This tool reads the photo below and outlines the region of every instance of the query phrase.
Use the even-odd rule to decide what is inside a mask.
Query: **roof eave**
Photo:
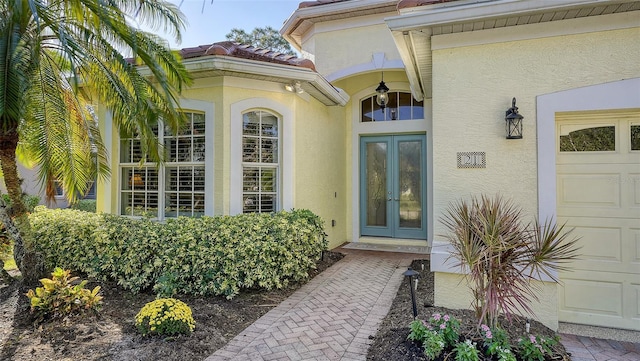
[[[392,35],[398,51],[402,60],[405,65],[405,70],[413,96],[416,100],[421,101],[425,98],[425,96],[429,97],[430,95],[427,90],[423,88],[417,62],[413,48],[411,35],[407,32],[392,31]]]
[[[458,3],[454,2],[433,6],[423,6],[397,16],[390,17],[385,20],[391,31],[406,31],[419,29],[431,26],[435,26],[482,20],[499,17],[558,10],[591,5],[604,5],[624,2],[627,0],[555,0],[551,2],[542,2],[538,0],[485,0],[471,3],[465,2]]]
[[[318,73],[308,68],[244,59],[235,58],[226,56],[219,56],[213,55],[184,60],[185,68],[191,73],[198,77],[198,73],[204,73],[214,71],[236,76],[245,74],[247,78],[256,76],[267,78],[271,81],[285,84],[297,81],[301,83],[302,88],[319,101],[326,105],[337,105],[344,106],[349,100],[349,96],[344,92],[334,87]]]

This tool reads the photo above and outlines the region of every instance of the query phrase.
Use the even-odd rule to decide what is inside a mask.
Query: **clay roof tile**
[[[431,5],[436,4],[449,2],[458,1],[459,0],[400,0],[398,3],[397,8],[400,9],[415,7],[427,5]]]
[[[251,45],[245,44],[241,44],[230,41],[224,41],[216,43],[181,49],[179,52],[183,59],[188,59],[211,55],[228,56],[238,58],[268,62],[307,68],[316,71],[315,66],[313,62],[307,59],[303,59],[273,51],[269,49],[257,48]]]

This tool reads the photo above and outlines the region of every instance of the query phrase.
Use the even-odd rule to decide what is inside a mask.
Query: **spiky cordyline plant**
[[[456,265],[463,268],[474,298],[473,305],[478,318],[478,325],[484,322],[491,327],[498,326],[498,317],[503,312],[509,321],[513,315],[525,312],[532,314],[530,303],[538,300],[537,289],[531,281],[545,275],[555,282],[559,282],[555,273],[560,270],[568,270],[566,264],[577,257],[577,239],[568,239],[569,231],[564,231],[564,225],[559,226],[552,221],[527,223],[522,222],[522,209],[498,196],[491,198],[482,195],[480,198],[474,197],[469,201],[459,201],[451,205],[441,222],[445,225],[449,232],[445,237],[450,241],[454,249],[450,257],[456,260]]]

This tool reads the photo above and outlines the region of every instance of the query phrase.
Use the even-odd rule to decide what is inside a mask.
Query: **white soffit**
[[[521,25],[533,24],[635,11],[640,11],[640,1],[620,0],[482,0],[470,1],[463,0],[424,6],[402,9],[400,15],[384,19],[391,30],[402,59],[406,65],[408,77],[415,96],[431,97],[431,35],[437,35],[459,33]]]

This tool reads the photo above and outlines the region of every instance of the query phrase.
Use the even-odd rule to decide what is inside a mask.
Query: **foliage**
[[[90,199],[83,199],[77,201],[70,206],[70,208],[87,212],[91,212],[95,213],[96,211],[96,200]]]
[[[520,350],[519,355],[522,360],[527,361],[545,361],[545,355],[553,355],[552,347],[559,343],[557,338],[549,338],[542,336],[529,335],[529,338],[519,339],[518,346]]]
[[[518,339],[518,345],[513,349],[509,342],[509,338],[505,330],[498,328],[491,328],[483,323],[479,329],[484,348],[481,347],[470,339],[460,342],[456,339],[453,343],[447,343],[445,337],[446,322],[460,324],[453,317],[445,322],[445,317],[435,313],[429,321],[415,320],[410,323],[410,331],[408,339],[421,344],[428,359],[432,360],[438,357],[443,353],[447,354],[446,358],[455,353],[455,361],[473,361],[483,359],[488,359],[500,361],[514,361],[518,360],[529,361],[542,361],[553,358],[554,354],[553,347],[559,343],[559,337],[551,338],[529,335],[525,338]],[[481,355],[484,349],[486,357]]]
[[[22,198],[27,212],[33,212],[35,208],[35,207],[39,205],[41,198],[37,195],[30,195],[25,193]],[[11,201],[10,197],[6,194],[2,194],[2,197],[5,203],[9,206],[11,205]]]
[[[428,360],[433,360],[442,354],[443,349],[444,351],[445,343],[442,334],[435,331],[428,331],[425,336],[422,342],[422,345],[424,349],[424,353]]]
[[[85,288],[87,282],[85,279],[78,284],[73,284],[79,277],[70,277],[70,271],[59,268],[55,268],[50,279],[45,278],[40,280],[44,287],[39,287],[34,290],[30,289],[26,295],[30,300],[31,311],[36,313],[40,319],[50,316],[55,318],[86,310],[99,310],[103,297],[99,295],[100,287],[98,286],[91,290]]]
[[[456,343],[454,350],[456,354],[455,361],[479,361],[479,353],[476,347],[476,343],[468,339],[463,342]]]
[[[411,331],[408,337],[408,339],[421,343],[424,349],[424,352],[428,359],[432,360],[438,357],[446,347],[452,347],[458,343],[459,335],[459,330],[460,324],[458,320],[448,315],[442,315],[435,312],[428,322],[420,320],[415,320],[411,322],[410,327]]]
[[[169,219],[164,224],[145,219],[134,219],[108,214],[97,214],[65,209],[49,210],[43,207],[31,214],[34,234],[40,248],[47,250],[47,265],[59,265],[86,273],[99,279],[113,279],[124,288],[135,292],[152,287],[164,296],[180,293],[202,295],[222,295],[232,299],[241,289],[256,288],[271,289],[285,287],[289,282],[305,279],[324,249],[328,248],[322,220],[308,210],[296,210],[265,214],[244,214],[232,216]]]
[[[424,321],[420,320],[415,320],[410,323],[410,334],[408,335],[408,339],[422,343],[423,340],[426,339],[428,333],[432,331],[430,325]]]
[[[434,313],[429,321],[434,328],[437,332],[442,334],[444,340],[447,347],[453,346],[458,343],[459,337],[460,322],[454,317],[449,316],[448,314],[442,315],[438,313]]]
[[[151,334],[166,335],[185,334],[189,334],[195,329],[195,324],[190,307],[182,301],[172,298],[160,298],[146,304],[135,317],[136,328],[144,335]]]
[[[532,224],[524,224],[521,219],[522,210],[499,196],[492,199],[483,196],[479,198],[473,197],[469,202],[461,201],[451,205],[442,222],[450,233],[445,236],[453,246],[451,255],[464,270],[474,297],[473,306],[478,317],[478,326],[484,322],[492,328],[498,326],[498,317],[503,311],[509,320],[513,314],[524,312],[533,313],[529,305],[532,300],[538,300],[532,281],[544,274],[556,282],[556,270],[567,270],[566,263],[576,258],[577,252],[576,239],[569,240],[563,226],[558,226],[550,220],[541,225],[537,220]]]
[[[561,135],[559,147],[561,152],[588,151],[615,151],[615,127],[611,126],[603,126],[601,127],[587,128],[573,131],[566,135]]]
[[[490,329],[486,324],[482,324],[480,328],[482,336],[484,340],[484,345],[487,349],[487,355],[495,355],[499,353],[499,350],[508,350],[511,348],[509,342],[506,332],[503,329],[499,328]]]
[[[0,262],[5,262],[5,269],[9,269],[14,268],[15,262],[13,259],[13,249],[14,243],[11,239],[9,234],[6,231],[4,224],[0,221]],[[25,205],[28,212],[33,212],[34,208],[39,204],[40,200],[40,196],[24,194],[23,197],[23,201]],[[6,194],[2,194],[2,198],[6,205],[10,206],[11,202],[10,197]],[[8,266],[7,263],[14,266]]]
[[[498,361],[515,361],[517,360],[515,354],[509,349],[498,347],[497,350]]]
[[[79,0],[69,1],[25,0],[0,2],[0,144],[0,162],[8,195],[11,199],[14,219],[6,218],[4,222],[15,223],[16,227],[5,225],[12,230],[11,235],[15,242],[15,257],[26,283],[36,283],[41,276],[41,257],[36,251],[22,197],[21,181],[16,166],[16,151],[37,162],[38,177],[44,186],[47,199],[53,199],[57,181],[71,202],[87,191],[96,175],[108,176],[107,150],[102,141],[93,104],[101,104],[110,110],[115,127],[127,134],[135,134],[141,138],[141,152],[145,158],[162,161],[163,153],[153,130],[160,119],[175,132],[186,120],[178,110],[178,100],[183,87],[191,83],[191,78],[178,56],[167,47],[165,41],[153,33],[140,30],[140,25],[146,25],[153,31],[163,28],[178,39],[185,23],[176,5],[163,1],[130,0],[126,1]],[[0,214],[6,210],[0,206]]]
[[[263,28],[259,27],[254,28],[249,34],[244,29],[233,28],[227,35],[225,39],[244,44],[249,44],[259,48],[263,48],[282,53],[295,56],[296,54],[289,44],[280,34],[277,30],[269,26]]]

